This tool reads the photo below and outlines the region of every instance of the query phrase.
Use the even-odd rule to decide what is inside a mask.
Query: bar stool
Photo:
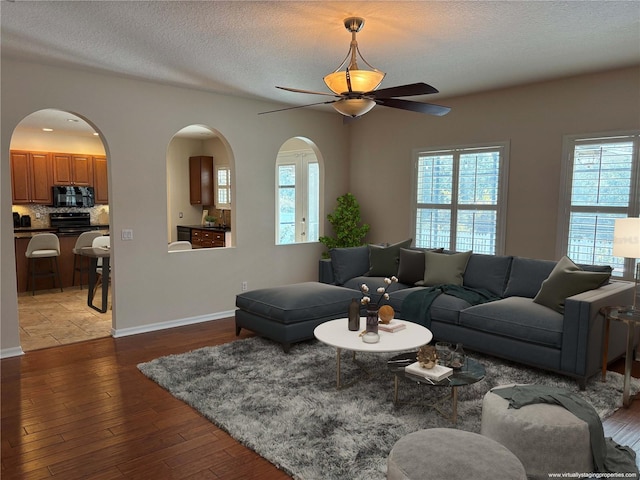
[[[32,295],[35,295],[35,281],[36,277],[53,277],[53,284],[54,288],[57,277],[61,292],[63,291],[57,259],[60,254],[60,244],[57,235],[52,233],[41,233],[33,236],[27,246],[25,254],[28,260],[27,283],[27,291],[29,284],[29,280],[31,280],[32,286]],[[49,259],[49,268],[47,272],[40,271],[36,271],[36,260]],[[55,262],[55,271],[53,269]]]
[[[106,280],[108,283],[110,279],[110,271],[104,272],[102,265],[103,263],[101,258],[97,258],[97,263],[96,272],[97,276],[97,280],[92,293],[91,292],[91,296],[92,302],[99,285],[102,289],[101,283],[104,282],[104,277],[106,272]],[[110,235],[101,235],[93,239],[92,244],[92,248],[110,248]]]
[[[74,268],[72,280],[72,286],[76,285],[75,284],[76,272],[79,272],[79,278],[81,290],[83,285],[82,279],[83,273],[88,273],[90,262],[88,258],[85,259],[77,253],[82,248],[92,247],[92,243],[94,239],[102,235],[102,233],[98,231],[88,231],[80,234],[73,249],[74,257]]]

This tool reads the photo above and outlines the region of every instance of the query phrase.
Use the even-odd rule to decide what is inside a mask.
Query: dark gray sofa
[[[574,377],[583,388],[587,378],[600,371],[602,362],[602,347],[604,320],[599,311],[603,306],[631,304],[633,297],[634,286],[631,282],[611,281],[597,288],[567,298],[564,302],[564,314],[532,301],[558,262],[517,257],[471,254],[464,273],[463,286],[485,289],[498,296],[498,300],[473,306],[461,299],[445,294],[438,296],[430,308],[430,327],[435,339],[452,342],[461,342],[469,349]],[[320,261],[320,282],[357,290],[362,283],[374,288],[382,283],[382,278],[367,276],[363,246],[358,252],[345,250],[338,255]],[[404,299],[418,289],[426,288],[400,282],[393,285],[389,301],[396,313],[396,318],[420,322],[420,319],[406,318],[402,310]],[[618,322],[612,322],[609,348],[609,362],[624,354],[626,345],[626,327]],[[358,265],[345,265],[350,261]],[[354,273],[363,273],[349,278]]]

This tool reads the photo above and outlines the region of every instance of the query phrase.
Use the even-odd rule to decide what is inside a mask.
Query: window
[[[319,234],[320,177],[318,159],[312,150],[305,151],[282,152],[278,155],[277,164],[277,200],[276,210],[277,214],[276,243],[283,244],[318,241]]]
[[[639,183],[640,171],[638,158],[639,146],[639,134],[635,133],[604,136],[568,136],[564,138],[563,168],[559,220],[559,254],[569,256],[575,263],[611,265],[614,269],[613,276],[632,278],[635,267],[632,260],[612,256],[614,224],[615,219],[638,216],[640,191]]]
[[[219,209],[231,209],[231,181],[230,177],[231,173],[229,166],[216,166],[216,207]]]
[[[471,250],[477,253],[494,254],[502,253],[504,249],[504,200],[506,196],[506,172],[508,145],[504,144],[464,148],[456,148],[416,152],[415,159],[415,229],[416,246],[423,248],[437,248],[442,247],[459,251]]]

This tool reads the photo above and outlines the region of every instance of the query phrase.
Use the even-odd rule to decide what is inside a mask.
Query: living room
[[[262,117],[257,113],[285,106],[285,102],[226,93],[224,81],[209,90],[135,78],[121,73],[115,58],[101,72],[14,54],[2,48],[2,163],[1,167],[2,229],[1,357],[21,356],[16,296],[13,241],[10,220],[11,190],[8,157],[13,130],[24,117],[43,108],[56,108],[76,113],[89,121],[103,137],[109,161],[110,217],[113,234],[113,333],[117,338],[179,326],[233,317],[235,297],[246,280],[249,289],[317,280],[317,263],[324,248],[318,243],[275,245],[274,174],[278,150],[291,137],[305,137],[317,144],[325,165],[320,218],[333,210],[336,198],[349,190],[360,200],[363,219],[372,226],[367,241],[392,243],[412,237],[412,153],[418,149],[509,142],[509,162],[504,247],[500,253],[556,261],[563,253],[558,251],[560,197],[562,192],[563,138],[568,135],[611,134],[640,130],[640,60],[624,65],[604,64],[598,69],[555,78],[542,74],[514,84],[456,95],[447,94],[447,84],[439,81],[433,66],[411,80],[431,83],[443,93],[433,101],[453,108],[447,116],[435,117],[377,107],[357,121],[344,126],[340,115],[331,110],[297,109]],[[166,247],[167,216],[167,146],[177,131],[190,124],[207,125],[221,133],[232,150],[234,202],[234,247],[168,255]],[[348,36],[341,25],[343,8],[330,19],[323,19],[336,36],[335,60],[319,67],[327,72],[336,66],[347,48]],[[322,88],[320,76],[314,85],[291,83],[273,54],[273,70],[265,73],[270,84],[315,89]],[[386,68],[373,47],[367,48],[366,35],[385,37],[385,32],[377,34],[371,21],[362,32],[361,47],[367,59],[380,68]],[[3,47],[12,8],[24,8],[17,2],[3,5]],[[458,76],[474,76],[475,65],[459,65]],[[301,68],[314,57],[300,49],[296,62]],[[131,45],[132,63],[148,60]],[[121,240],[120,231],[133,229],[133,240]],[[384,86],[400,84],[390,70]],[[637,37],[638,18],[628,15]],[[629,27],[617,17],[613,29]],[[419,57],[429,64],[427,53]],[[437,41],[446,50],[444,40]]]

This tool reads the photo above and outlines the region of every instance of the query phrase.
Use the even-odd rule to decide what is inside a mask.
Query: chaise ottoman
[[[236,336],[244,328],[282,344],[283,349],[287,354],[293,343],[315,338],[313,332],[316,326],[326,321],[347,316],[348,307],[351,299],[359,297],[359,292],[347,288],[316,282],[301,283],[248,291],[237,295],[236,300],[237,309],[235,314]]]

